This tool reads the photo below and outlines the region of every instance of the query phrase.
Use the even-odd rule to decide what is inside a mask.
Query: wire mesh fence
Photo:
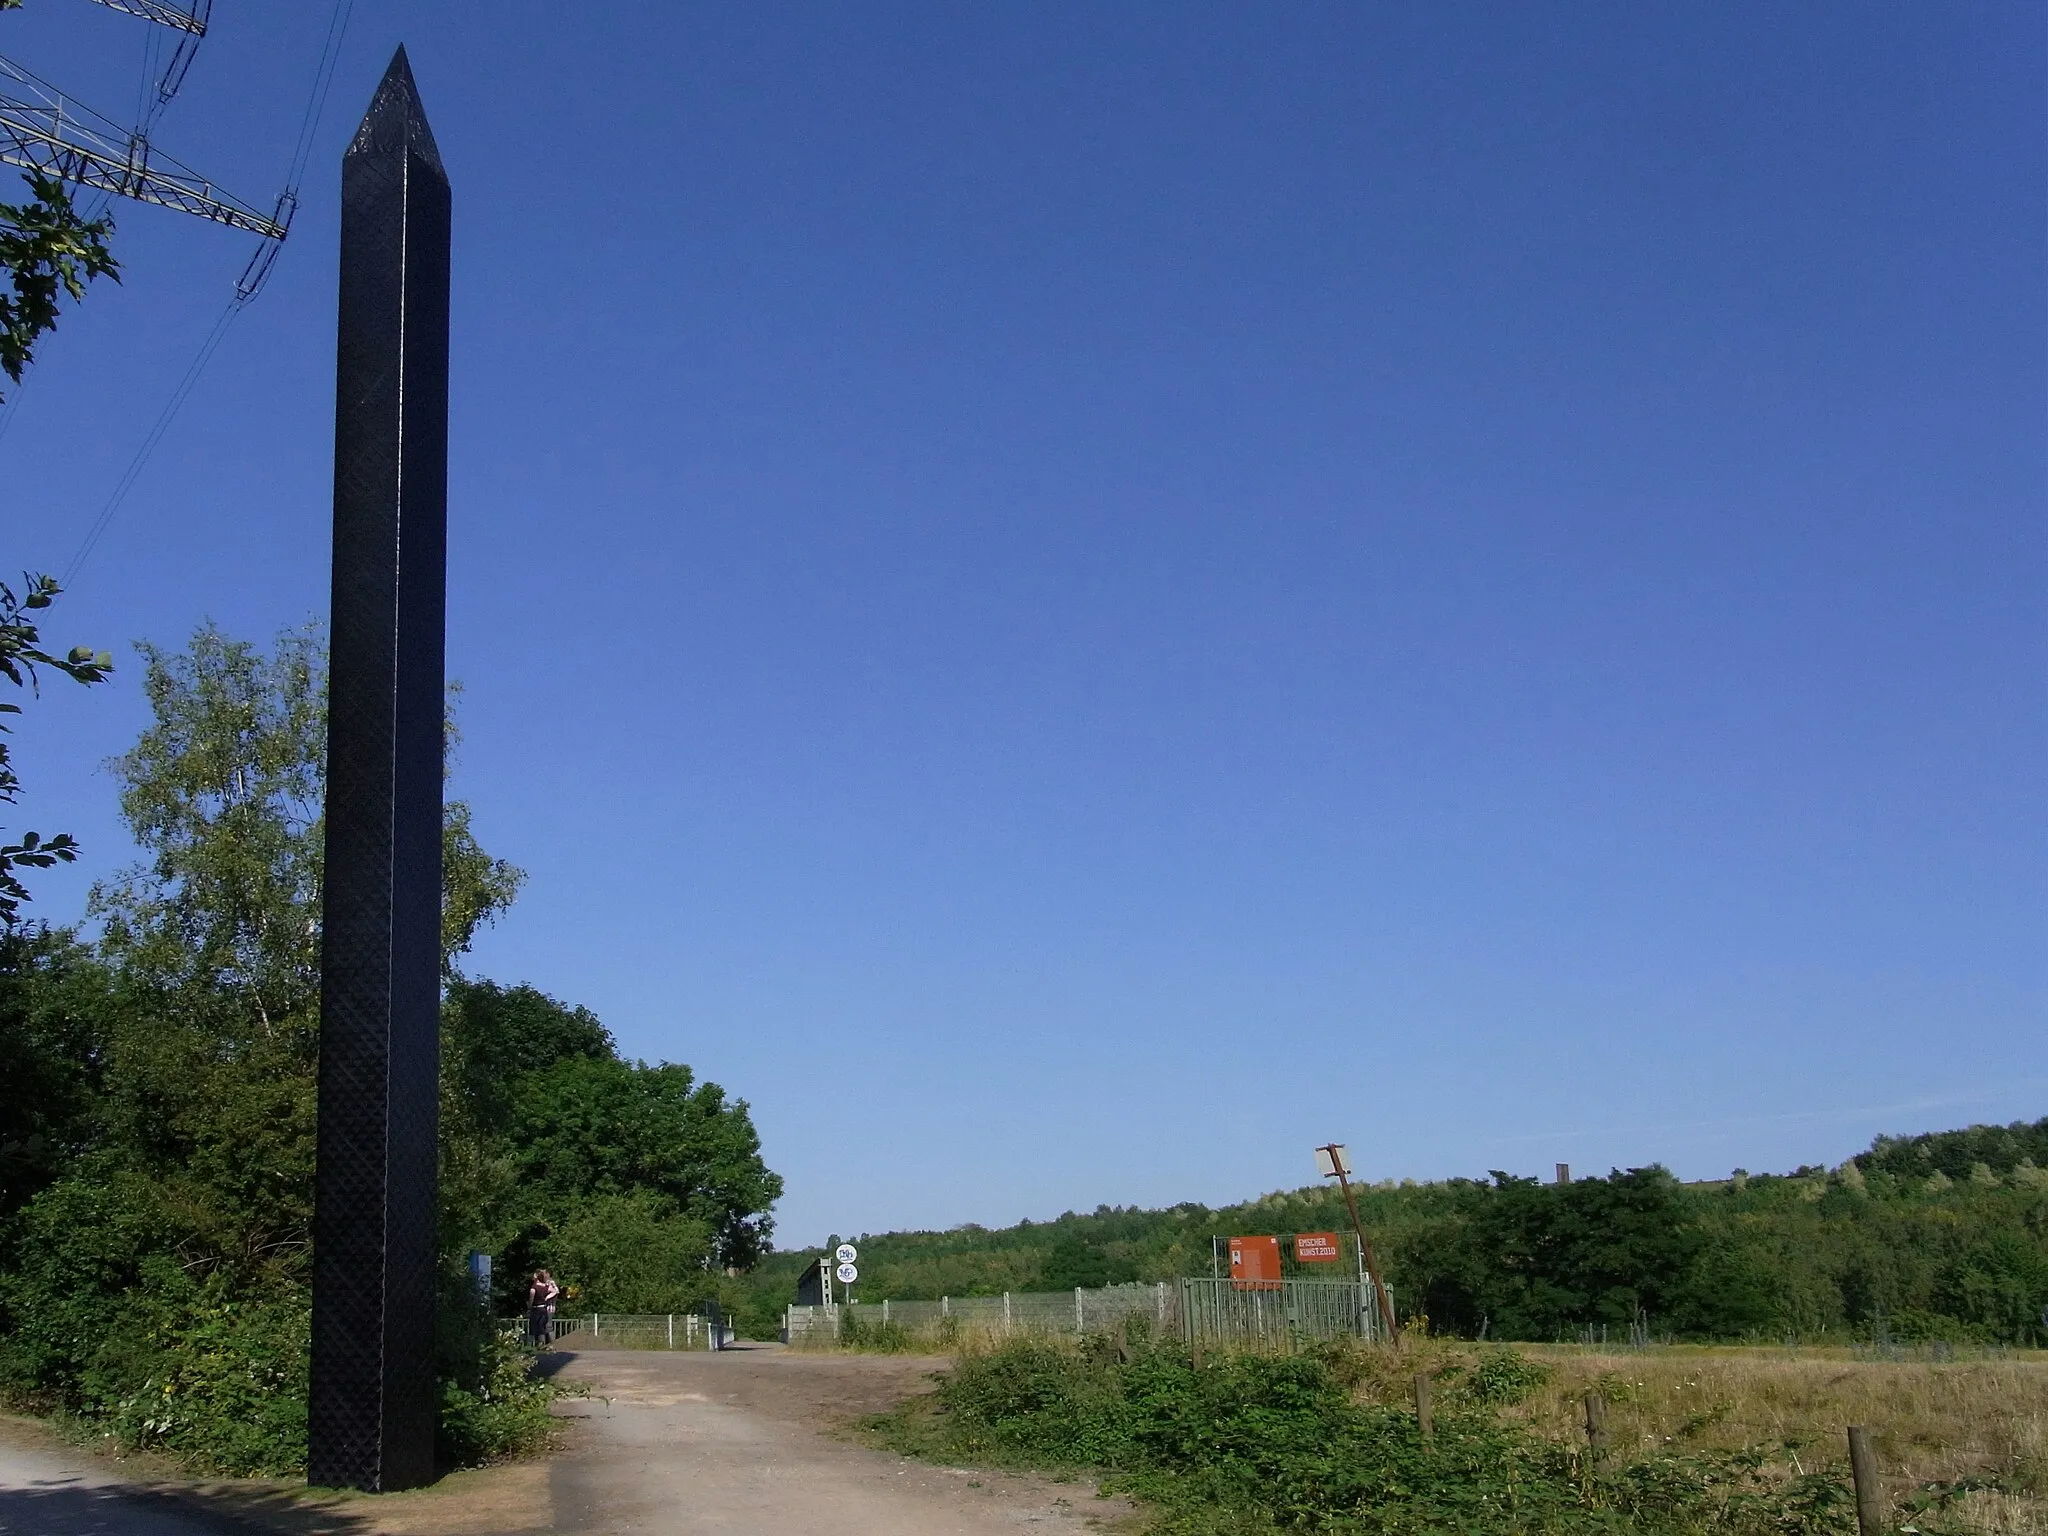
[[[1289,1280],[1256,1289],[1228,1279],[1191,1278],[1176,1281],[1036,1293],[1010,1293],[925,1300],[790,1306],[785,1313],[784,1338],[793,1345],[828,1346],[857,1339],[905,1345],[925,1344],[941,1348],[1018,1336],[1070,1336],[1113,1331],[1137,1321],[1158,1335],[1180,1336],[1198,1344],[1286,1350],[1300,1341],[1344,1336],[1376,1338],[1380,1331],[1371,1282]]]
[[[550,1329],[554,1343],[580,1351],[596,1349],[709,1350],[727,1347],[733,1340],[732,1329],[721,1317],[687,1314],[593,1314],[583,1317],[555,1318]]]
[[[1375,1340],[1381,1333],[1376,1297],[1371,1281],[1288,1280],[1261,1286],[1246,1286],[1228,1279],[1193,1278],[1180,1280],[1181,1332],[1190,1342],[1258,1349],[1289,1349],[1299,1342],[1348,1336]]]

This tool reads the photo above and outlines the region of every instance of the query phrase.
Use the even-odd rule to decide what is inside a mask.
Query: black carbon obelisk
[[[450,189],[401,47],[343,160],[317,1150],[308,1475],[312,1484],[382,1491],[417,1485],[432,1477],[436,1402],[433,1343],[435,1300],[450,230]]]

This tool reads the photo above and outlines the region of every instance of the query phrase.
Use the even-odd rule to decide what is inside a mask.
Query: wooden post
[[[1426,1373],[1419,1373],[1414,1380],[1414,1392],[1417,1417],[1421,1438],[1425,1446],[1433,1445],[1433,1379]]]
[[[1355,1197],[1349,1184],[1343,1157],[1333,1144],[1321,1150],[1327,1151],[1339,1182],[1363,1260],[1374,1289],[1387,1341],[1391,1347],[1399,1348],[1399,1337],[1390,1298],[1382,1281],[1374,1249],[1361,1224]]]
[[[1605,1417],[1605,1400],[1598,1392],[1590,1392],[1585,1395],[1584,1410],[1588,1446],[1596,1458],[1603,1454],[1609,1445]]]
[[[1875,1454],[1871,1445],[1867,1426],[1849,1426],[1847,1433],[1856,1501],[1859,1536],[1881,1536],[1883,1528],[1883,1505]]]

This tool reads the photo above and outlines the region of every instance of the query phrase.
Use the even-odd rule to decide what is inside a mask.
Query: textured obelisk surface
[[[433,1475],[438,1030],[440,947],[450,190],[401,48],[343,160],[334,513],[308,1477],[313,1484],[385,1491],[419,1484]]]

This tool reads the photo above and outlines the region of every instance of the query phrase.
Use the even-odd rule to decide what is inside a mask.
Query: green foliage
[[[496,1460],[537,1449],[546,1443],[551,1424],[548,1405],[560,1391],[531,1374],[531,1355],[521,1346],[518,1328],[494,1330],[460,1373],[442,1376],[437,1450],[446,1463],[465,1465]]]
[[[867,1353],[919,1353],[930,1349],[929,1343],[911,1333],[897,1322],[882,1320],[880,1307],[868,1308],[853,1306],[842,1310],[836,1343],[842,1348]],[[762,1336],[773,1337],[772,1330]]]
[[[234,1472],[291,1468],[303,1460],[308,1259],[314,1144],[325,666],[316,635],[290,631],[267,653],[205,627],[179,654],[143,647],[152,724],[114,768],[142,862],[93,892],[103,934],[91,950],[62,933],[0,932],[0,1047],[18,1067],[0,1095],[0,1388],[17,1401],[84,1414],[131,1443],[156,1445],[197,1465]],[[765,1243],[777,1179],[762,1166],[747,1109],[683,1069],[619,1063],[598,1020],[532,990],[463,980],[452,966],[476,929],[512,899],[520,874],[476,845],[465,807],[451,801],[444,827],[444,1033],[441,1144],[441,1288],[436,1355],[443,1388],[443,1453],[462,1459],[509,1454],[544,1435],[549,1395],[467,1286],[462,1260],[472,1246],[509,1257],[524,1233],[604,1307],[684,1307],[718,1288],[711,1260]],[[575,1111],[573,1135],[549,1124],[550,1105]],[[521,1277],[502,1265],[509,1305]]]
[[[100,1010],[108,978],[87,950],[66,935],[29,927],[0,930],[0,1038],[9,1054],[8,1070],[0,1076],[0,1225],[50,1184],[89,1142],[89,1115],[97,1100],[101,1065],[90,1021]]]
[[[50,606],[62,589],[48,575],[25,574],[22,594],[0,581],[0,675],[16,687],[39,692],[40,668],[46,667],[87,685],[104,680],[113,665],[111,655],[77,646],[61,657],[42,649],[37,614]],[[22,834],[18,842],[0,844],[0,930],[14,930],[19,920],[19,909],[30,897],[16,870],[27,868],[48,868],[59,862],[73,862],[79,847],[69,833],[46,837],[33,831]],[[3,737],[13,729],[5,717],[22,714],[19,704],[0,702],[0,804],[18,804],[19,781],[11,763],[11,746]],[[4,322],[5,300],[0,298],[0,322]],[[0,260],[4,260],[4,235],[0,235]],[[0,205],[0,219],[8,211]]]
[[[1463,1384],[1464,1391],[1473,1401],[1494,1406],[1511,1405],[1525,1400],[1549,1380],[1552,1369],[1509,1348],[1488,1352],[1470,1372]]]
[[[80,300],[91,280],[105,275],[119,281],[118,265],[107,244],[114,225],[108,215],[87,221],[78,214],[62,181],[33,171],[24,176],[31,197],[23,204],[0,204],[0,273],[5,273],[10,291],[0,291],[0,368],[18,384],[40,338],[55,327],[62,299]]]
[[[304,1465],[306,1438],[310,1305],[304,1290],[288,1287],[268,1293],[237,1293],[217,1274],[174,1309],[159,1305],[153,1327],[139,1341],[148,1349],[148,1372],[133,1390],[113,1400],[92,1402],[112,1432],[129,1443],[165,1451],[210,1469],[236,1475],[289,1473]]]
[[[713,1237],[709,1226],[677,1215],[671,1202],[655,1189],[637,1188],[624,1193],[597,1193],[576,1200],[538,1249],[539,1260],[571,1286],[575,1310],[648,1314],[691,1311],[715,1292],[715,1280],[708,1269]]]
[[[1473,1334],[1489,1319],[1492,1332],[1508,1338],[1541,1338],[1568,1327],[1600,1322],[1625,1327],[1645,1312],[1669,1318],[1685,1296],[1685,1285],[1699,1255],[1700,1239],[1679,1185],[1666,1170],[1653,1167],[1557,1186],[1495,1172],[1491,1187],[1461,1182],[1453,1186],[1457,1218],[1436,1230],[1421,1304],[1435,1325]]]
[[[510,1131],[513,1118],[512,1084],[527,1073],[543,1071],[571,1059],[608,1060],[615,1054],[610,1033],[587,1008],[566,1006],[527,985],[505,988],[491,981],[452,977],[445,993],[442,1039],[444,1076],[448,1076],[480,1128],[498,1132]]]
[[[2048,1168],[2048,1116],[2033,1123],[2019,1121],[2007,1126],[1980,1126],[1908,1137],[1880,1137],[1853,1161],[1863,1173],[1886,1175],[1896,1179],[1925,1178],[1938,1171],[1951,1180],[1969,1180],[1979,1164],[1995,1175],[2009,1175],[2022,1165]]]
[[[1444,1334],[1504,1341],[1570,1339],[1591,1326],[1619,1344],[1631,1336],[1729,1341],[1931,1339],[2026,1345],[2048,1343],[2048,1151],[2035,1161],[2034,1128],[2025,1124],[1878,1142],[1873,1152],[1834,1171],[1816,1168],[1686,1186],[1654,1166],[1556,1186],[1509,1178],[1360,1187],[1359,1202],[1402,1316]],[[1230,1207],[1110,1208],[1007,1228],[860,1235],[864,1294],[906,1300],[1060,1288],[1071,1282],[1067,1256],[1102,1255],[1117,1275],[1152,1281],[1210,1272],[1212,1236],[1342,1230],[1349,1221],[1336,1190],[1310,1186]],[[787,1302],[807,1254],[770,1255],[749,1279],[777,1308]],[[1963,1168],[1960,1178],[1941,1173],[1935,1162]]]
[[[1061,1290],[1076,1288],[1097,1288],[1134,1281],[1137,1277],[1136,1265],[1127,1257],[1116,1255],[1076,1234],[1067,1234],[1053,1243],[1046,1255],[1044,1266],[1034,1289]]]
[[[1470,1395],[1438,1412],[1433,1443],[1425,1446],[1411,1414],[1353,1402],[1331,1362],[1315,1356],[1232,1356],[1198,1368],[1182,1348],[1144,1342],[1118,1350],[1096,1340],[1080,1349],[1021,1340],[988,1354],[964,1356],[932,1397],[870,1423],[908,1453],[1049,1468],[1100,1469],[1109,1485],[1158,1506],[1158,1530],[1181,1533],[1298,1530],[1369,1533],[1455,1531],[1481,1536],[1517,1533],[1727,1532],[1734,1536],[1833,1536],[1853,1529],[1853,1509],[1840,1479],[1804,1474],[1763,1454],[1664,1456],[1601,1465],[1496,1416],[1491,1406]]]
[[[758,1137],[743,1100],[729,1104],[717,1084],[697,1084],[688,1066],[652,1065],[576,1055],[515,1079],[512,1089],[512,1135],[522,1182],[562,1209],[591,1197],[642,1191],[661,1197],[676,1215],[708,1232],[717,1263],[744,1267],[760,1252],[770,1227],[764,1213],[781,1192],[781,1181],[761,1162]]]

